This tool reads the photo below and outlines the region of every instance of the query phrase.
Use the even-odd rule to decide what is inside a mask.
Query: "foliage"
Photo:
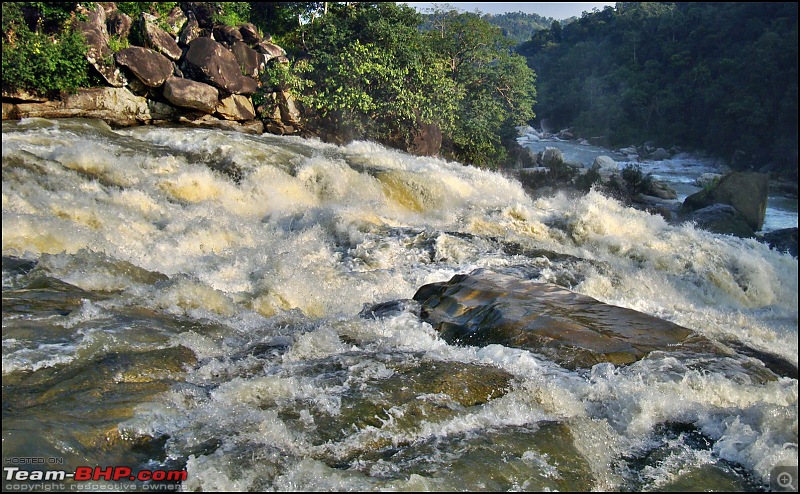
[[[323,2],[250,2],[250,20],[265,33],[280,39],[286,37],[290,45],[293,41],[297,43],[303,43],[299,37],[294,37],[303,25],[310,22],[324,12]]]
[[[109,39],[109,48],[115,53],[126,48],[130,46],[129,40],[127,38],[123,38],[117,35],[111,35]]]
[[[242,24],[249,22],[251,6],[249,2],[215,2],[216,8],[214,18],[215,23],[236,27]]]
[[[141,12],[146,12],[159,17],[165,17],[179,4],[176,2],[117,2],[117,6],[118,10],[128,15],[134,19],[138,17]]]
[[[632,196],[641,193],[646,194],[653,189],[652,174],[645,174],[643,173],[639,164],[627,164],[621,173],[621,176]]]
[[[556,128],[573,127],[584,136],[607,136],[613,145],[624,145],[651,140],[664,144],[704,150],[727,159],[738,149],[751,159],[743,161],[743,166],[762,166],[771,159],[790,174],[797,174],[797,82],[798,76],[797,3],[643,3],[623,3],[584,15],[574,22],[535,32],[531,39],[517,48],[539,75],[537,114],[547,118]],[[766,155],[766,161],[757,161],[754,157]]]
[[[496,15],[487,14],[482,17],[485,21],[500,28],[503,36],[510,42],[515,45],[527,41],[535,31],[550,28],[554,19],[544,17],[537,14],[518,12],[510,12]]]
[[[331,5],[327,14],[303,26],[309,60],[305,75],[307,89],[300,97],[300,102],[308,109],[315,111],[324,120],[363,138],[394,143],[409,143],[418,122],[435,123],[445,128],[451,127],[455,108],[453,101],[457,91],[446,73],[439,57],[427,46],[417,28],[419,17],[411,8],[388,3]]]
[[[71,24],[71,17],[64,12],[64,5],[54,5],[47,3],[4,2],[3,7],[3,29],[2,76],[3,86],[12,89],[23,89],[46,95],[51,95],[63,90],[71,91],[89,84],[88,67],[85,57],[87,48],[85,40],[81,34],[73,30]],[[45,21],[45,15],[53,16]]]
[[[432,29],[425,33],[427,41],[446,62],[451,78],[458,88],[463,88],[463,97],[459,100],[455,125],[449,135],[450,152],[454,158],[481,166],[493,166],[505,160],[506,152],[502,139],[514,133],[514,126],[522,124],[533,118],[533,106],[535,99],[535,73],[529,69],[523,58],[512,53],[499,28],[488,23],[475,14],[450,10],[433,12],[431,19]]]
[[[600,167],[595,164],[585,173],[577,176],[574,180],[575,187],[579,190],[586,192],[589,192],[594,184],[601,182],[601,176],[599,172]]]

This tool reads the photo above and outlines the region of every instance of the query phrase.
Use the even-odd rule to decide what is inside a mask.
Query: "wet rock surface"
[[[639,360],[656,350],[719,354],[732,352],[683,327],[633,310],[606,304],[555,285],[534,282],[484,270],[477,270],[468,275],[457,275],[447,282],[425,285],[418,290],[413,299],[422,304],[421,317],[435,326],[445,340],[450,343],[482,346],[495,343],[534,351],[568,368],[589,368],[598,363],[628,364]]]

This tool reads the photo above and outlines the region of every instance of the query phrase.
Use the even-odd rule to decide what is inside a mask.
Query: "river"
[[[677,194],[677,201],[682,202],[690,195],[702,189],[696,183],[698,178],[707,173],[724,174],[724,170],[716,159],[695,156],[688,153],[681,153],[664,160],[641,160],[630,161],[628,156],[619,152],[570,140],[550,139],[543,139],[533,142],[523,140],[523,145],[538,153],[549,147],[555,147],[561,150],[566,161],[582,163],[587,169],[591,166],[597,156],[606,155],[617,161],[620,170],[629,165],[638,165],[643,172],[673,188]],[[796,197],[787,197],[779,190],[772,188],[769,192],[765,218],[761,233],[765,233],[786,228],[796,228],[798,224],[798,202]]]
[[[65,482],[67,486],[100,489],[178,488],[186,491],[365,490],[765,490],[776,468],[797,466],[798,260],[754,240],[711,234],[687,224],[675,225],[594,192],[575,199],[559,194],[532,200],[516,181],[497,173],[435,158],[415,157],[365,141],[338,146],[293,137],[255,136],[215,130],[145,127],[113,130],[100,121],[27,119],[3,124],[3,463],[27,471],[95,467],[187,473],[183,481],[156,485],[145,480]],[[632,364],[601,363],[581,370],[562,366],[534,350],[494,344],[476,346],[447,343],[408,303],[420,287],[481,269],[529,283],[544,282],[683,326],[710,340],[789,365],[790,374],[772,375],[757,359],[747,360],[755,375],[722,359],[705,362],[659,350]],[[5,476],[4,490],[33,486]]]

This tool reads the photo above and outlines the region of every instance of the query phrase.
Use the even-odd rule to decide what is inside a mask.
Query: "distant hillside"
[[[735,168],[780,170],[797,177],[798,116],[798,3],[651,3],[623,3],[586,15],[566,25],[555,23],[550,28],[537,31],[533,38],[516,48],[538,75],[536,114],[560,128],[573,127],[581,136],[605,136],[611,145],[629,145],[652,140],[663,146],[676,145],[710,152],[730,161]]]
[[[520,12],[515,12],[496,15],[490,14],[482,14],[481,19],[491,24],[500,28],[503,36],[514,46],[524,42],[529,41],[535,32],[545,29],[549,29],[554,19],[536,14],[531,14]],[[424,31],[432,30],[434,14],[423,14],[423,22],[420,27]]]
[[[492,24],[501,28],[503,35],[515,45],[528,41],[535,32],[544,29],[549,29],[554,19],[536,14],[529,14],[521,12],[515,12],[496,15],[489,14],[483,15],[484,20]]]

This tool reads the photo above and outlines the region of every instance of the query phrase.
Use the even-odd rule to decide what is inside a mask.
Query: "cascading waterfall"
[[[598,193],[530,199],[517,182],[501,174],[434,158],[415,157],[363,141],[339,147],[294,137],[254,136],[210,130],[144,127],[114,131],[99,121],[30,119],[3,125],[3,457],[64,458],[65,464],[187,469],[184,490],[649,490],[670,488],[756,490],[767,486],[776,465],[797,465],[797,260],[756,241],[717,235],[631,209]],[[659,351],[629,365],[598,364],[588,369],[569,370],[531,350],[494,344],[479,346],[447,344],[409,301],[418,288],[481,268],[522,279],[555,284],[613,305],[629,308],[684,326],[710,340],[782,361],[795,375],[749,374]],[[391,309],[365,316],[380,303]]]

